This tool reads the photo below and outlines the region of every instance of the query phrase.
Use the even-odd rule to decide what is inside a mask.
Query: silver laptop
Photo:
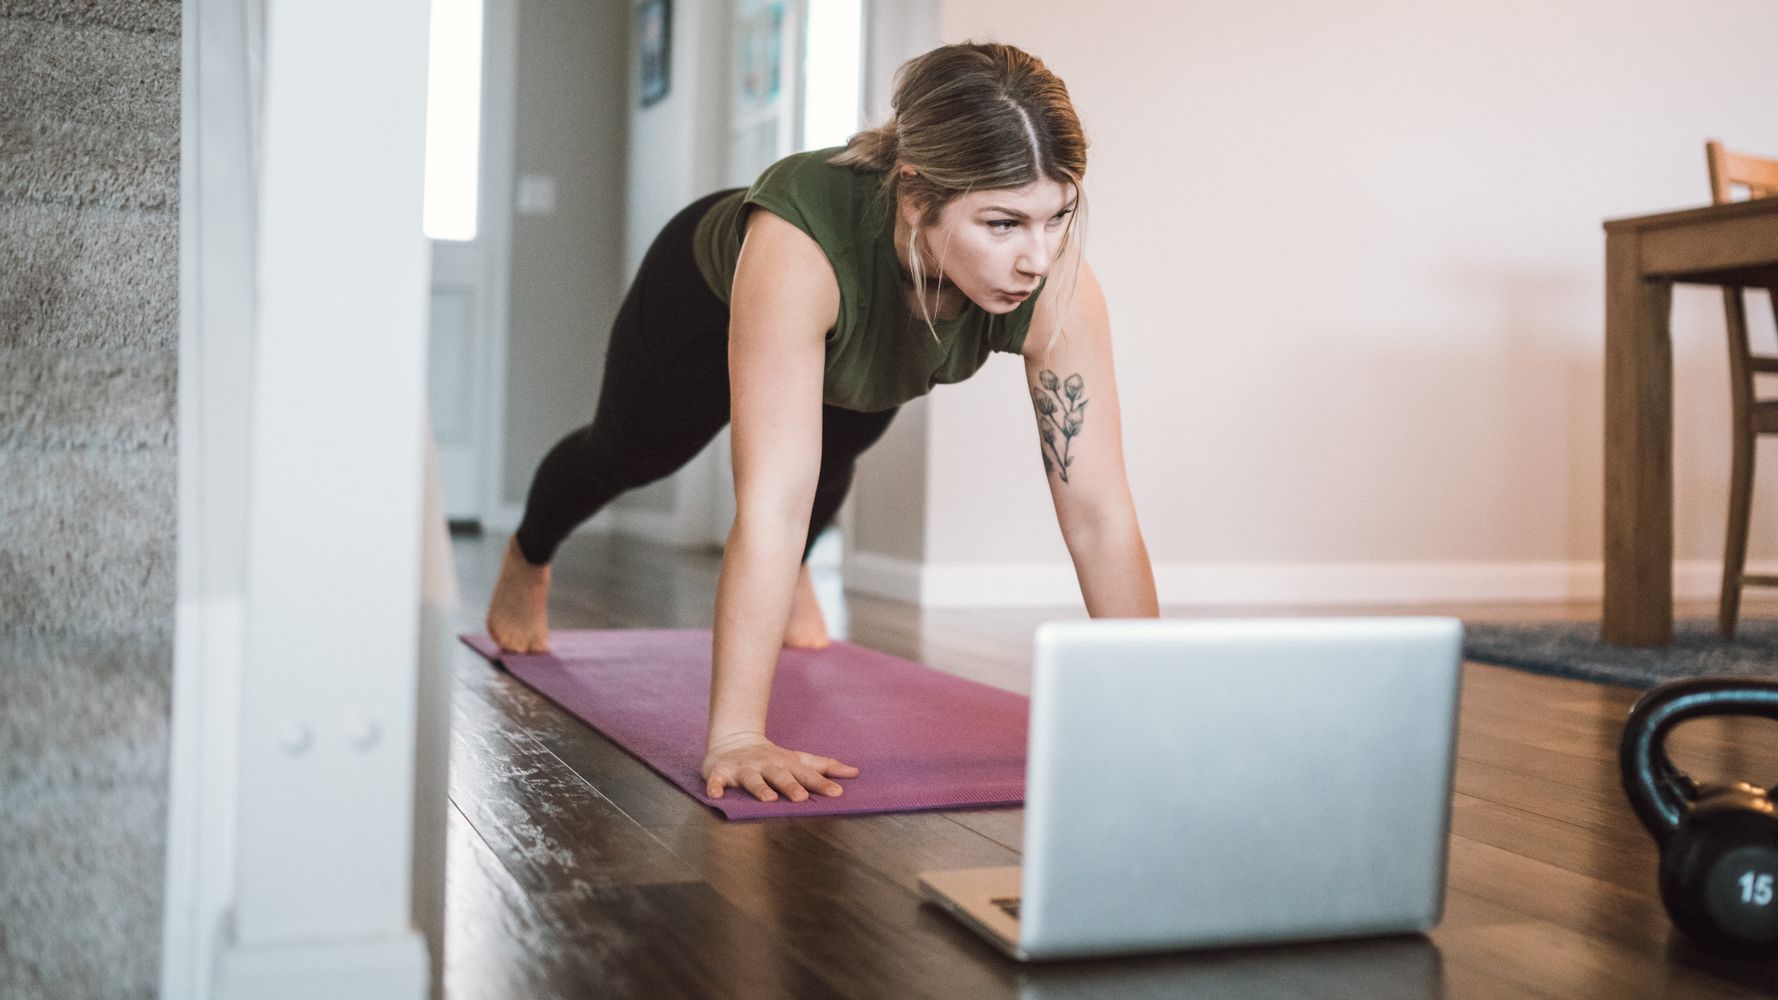
[[[1016,959],[1045,959],[1427,931],[1443,911],[1460,673],[1461,624],[1449,617],[1231,620],[1113,619],[1044,623],[1036,629],[1022,866],[923,873],[922,892]]]

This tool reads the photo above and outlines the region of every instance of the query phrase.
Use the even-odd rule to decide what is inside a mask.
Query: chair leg
[[[1719,635],[1725,639],[1732,639],[1736,630],[1744,575],[1750,523],[1751,494],[1753,482],[1755,437],[1750,428],[1737,426],[1734,433],[1729,507],[1718,623]]]

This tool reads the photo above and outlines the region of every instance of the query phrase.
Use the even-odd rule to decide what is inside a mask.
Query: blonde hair
[[[1059,334],[1078,283],[1081,248],[1084,244],[1087,208],[1083,184],[1088,144],[1064,84],[1037,58],[1011,45],[970,42],[936,48],[901,65],[894,77],[893,113],[883,125],[856,133],[827,163],[884,175],[879,197],[896,207],[904,191],[921,210],[920,223],[910,228],[908,248],[910,268],[930,333],[938,339],[925,292],[924,260],[918,248],[922,225],[934,226],[949,202],[974,190],[1018,188],[1046,178],[1073,189],[1078,201],[1055,254],[1066,275],[1064,292],[1049,339],[1051,345]],[[911,166],[917,174],[902,178],[899,166]]]

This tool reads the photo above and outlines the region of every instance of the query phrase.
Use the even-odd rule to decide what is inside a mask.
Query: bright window
[[[474,240],[477,230],[483,0],[431,0],[423,219],[425,234],[434,240]]]
[[[808,0],[808,23],[806,38],[802,150],[841,145],[860,127],[861,113],[860,89],[862,54],[862,0]]]

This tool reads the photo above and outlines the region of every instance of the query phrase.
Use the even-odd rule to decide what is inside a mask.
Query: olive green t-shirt
[[[882,176],[824,162],[842,147],[794,153],[766,169],[752,187],[716,201],[696,228],[694,250],[697,266],[714,293],[725,303],[729,300],[747,214],[751,206],[761,206],[807,233],[822,249],[833,267],[841,297],[836,325],[827,332],[823,400],[829,405],[862,412],[884,411],[927,393],[937,384],[961,382],[979,370],[992,352],[1020,353],[1041,288],[1012,312],[1001,316],[987,312],[971,301],[957,318],[933,321],[937,342],[923,317],[908,306],[893,238],[893,218],[886,198],[878,197]]]

